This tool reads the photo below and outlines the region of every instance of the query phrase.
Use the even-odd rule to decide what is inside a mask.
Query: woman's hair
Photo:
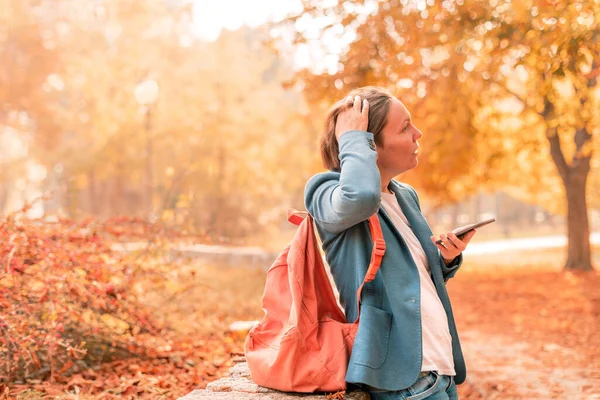
[[[341,112],[349,107],[344,100],[349,96],[353,98],[357,95],[361,97],[361,101],[367,99],[369,106],[368,124],[367,131],[373,133],[376,145],[382,147],[384,146],[383,139],[381,132],[387,123],[390,102],[393,96],[389,91],[383,88],[372,86],[368,86],[355,89],[348,93],[344,98],[333,105],[327,115],[325,122],[325,131],[321,138],[320,144],[321,156],[325,167],[330,170],[336,171],[340,171],[339,148],[337,139],[335,133],[335,129],[338,117]]]

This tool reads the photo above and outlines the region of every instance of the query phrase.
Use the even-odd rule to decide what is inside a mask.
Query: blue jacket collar
[[[421,212],[412,192],[410,188],[396,181],[392,180],[389,187],[391,191],[395,194],[399,204],[409,223],[415,235],[421,244],[428,260],[431,270],[436,270],[432,266],[439,264],[440,258],[439,251],[431,240],[432,232]],[[390,217],[382,210],[388,219]],[[389,222],[391,223],[391,218]]]

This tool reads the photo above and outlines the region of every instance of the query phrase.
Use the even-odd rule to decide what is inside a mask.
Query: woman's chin
[[[404,167],[404,168],[398,170],[400,171],[396,174],[399,175],[403,174],[417,167],[418,163],[418,160],[416,163],[415,161],[412,165]]]

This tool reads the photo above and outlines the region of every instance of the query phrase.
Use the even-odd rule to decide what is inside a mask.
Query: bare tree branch
[[[560,139],[556,128],[548,128],[546,135],[549,141],[550,145],[550,152],[553,160],[556,166],[561,177],[565,183],[567,182],[569,173],[569,167],[566,161],[560,145]]]

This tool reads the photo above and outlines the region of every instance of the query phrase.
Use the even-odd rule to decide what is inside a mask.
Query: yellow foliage
[[[297,79],[305,85],[309,100],[323,99],[327,102],[340,97],[348,90],[356,86],[375,84],[388,87],[406,104],[423,132],[421,166],[402,177],[433,197],[433,203],[444,204],[485,188],[512,187],[526,197],[547,207],[548,198],[563,196],[565,189],[559,176],[570,177],[575,173],[588,173],[583,169],[566,174],[561,163],[554,165],[548,142],[558,134],[562,150],[557,159],[565,159],[567,168],[574,168],[571,161],[578,157],[589,163],[592,146],[598,146],[598,74],[600,63],[600,17],[600,2],[559,2],[552,4],[528,1],[518,2],[428,2],[427,6],[381,7],[367,16],[356,10],[342,19],[334,7],[317,0],[305,2],[304,14],[314,16],[313,5],[339,19],[347,31],[356,31],[357,37],[340,57],[343,67],[331,75],[313,71],[303,71]],[[575,132],[584,129],[593,138],[580,150],[575,147]],[[432,49],[445,57],[431,57]],[[296,39],[303,37],[304,32],[296,32]],[[598,174],[598,167],[594,164],[592,172]],[[408,78],[412,85],[403,84]]]
[[[118,333],[124,333],[128,331],[130,327],[129,324],[124,321],[109,314],[102,314],[101,321],[108,327],[114,331]]]

